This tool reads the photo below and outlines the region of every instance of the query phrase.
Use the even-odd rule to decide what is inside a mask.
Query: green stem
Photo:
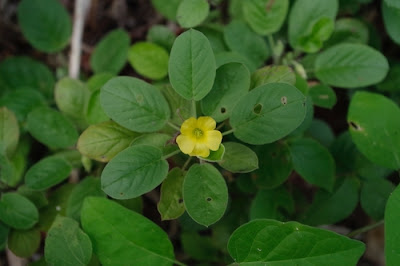
[[[272,34],[271,34],[267,36],[269,45],[272,52],[273,60],[274,64],[278,64],[277,63],[279,59],[279,58],[276,54],[275,48],[275,44]]]
[[[195,100],[192,100],[192,116],[195,118],[197,118],[196,102]]]
[[[166,123],[172,128],[178,131],[180,131],[180,128],[176,125],[169,121]]]
[[[347,234],[348,237],[354,237],[360,234],[371,230],[375,228],[380,226],[380,225],[384,224],[384,220],[382,220],[370,225],[368,225],[366,226],[358,229]]]
[[[222,135],[223,136],[230,134],[234,132],[234,129],[230,129],[230,130],[223,132]]]
[[[179,148],[178,150],[177,150],[166,155],[161,158],[166,159],[167,159],[181,152]]]
[[[189,157],[184,164],[182,168],[182,171],[184,171],[188,166],[192,158],[192,156],[189,156]]]

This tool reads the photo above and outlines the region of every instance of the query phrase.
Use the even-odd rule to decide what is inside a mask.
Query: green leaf
[[[106,197],[105,193],[101,190],[100,179],[88,176],[84,178],[78,185],[74,187],[68,199],[66,214],[69,217],[74,219],[79,222],[81,215],[81,209],[85,198],[91,196],[102,197]]]
[[[160,200],[157,206],[158,211],[161,215],[161,220],[170,220],[179,218],[185,211],[185,207],[183,203],[182,188],[183,187],[184,175],[186,173],[179,168],[173,168],[168,174],[167,178],[164,181],[161,186]]]
[[[335,137],[334,133],[332,129],[328,123],[322,120],[318,119],[313,119],[311,124],[307,132],[310,136],[319,142],[326,147],[329,148],[335,139]]]
[[[106,73],[102,73],[96,74],[90,77],[87,81],[87,86],[90,92],[92,93],[101,89],[101,87],[107,83],[108,81],[114,77],[115,77],[115,74],[104,72]]]
[[[282,221],[288,219],[288,214],[292,214],[294,211],[294,201],[292,197],[286,189],[280,186],[279,188],[271,190],[259,190],[256,195],[251,204],[250,211],[250,220],[266,218],[264,219],[274,219]]]
[[[384,79],[389,69],[388,63],[385,57],[381,53],[374,49],[365,45],[359,44],[348,44],[344,43],[332,47],[319,54],[315,63],[315,73],[318,79],[327,84],[338,87],[350,89],[372,85],[378,83]]]
[[[377,87],[378,91],[383,92],[397,93],[400,89],[398,85],[400,82],[400,64],[392,64],[390,68],[388,74],[384,80],[381,83],[377,84]]]
[[[158,89],[151,85],[139,79],[130,77],[115,77],[106,83],[101,90],[101,104],[106,114],[116,122],[124,127],[137,132],[153,132],[163,128],[170,116],[170,111],[167,102]]]
[[[130,39],[129,35],[125,30],[121,29],[116,29],[106,34],[96,46],[90,58],[90,65],[94,72],[96,73],[109,72],[107,73],[117,74],[121,71],[127,61],[129,45],[130,45]]]
[[[261,35],[268,35],[277,32],[281,27],[286,17],[289,5],[289,1],[287,0],[273,1],[275,0],[248,0],[243,2],[242,6],[244,18],[246,21],[255,32]]]
[[[215,54],[216,64],[217,69],[223,65],[230,63],[240,63],[246,66],[250,72],[251,73],[255,71],[257,67],[251,60],[242,55],[237,52],[231,52],[233,51],[225,52],[220,52]]]
[[[198,158],[208,162],[219,162],[224,158],[225,150],[225,146],[222,144],[221,143],[218,149],[219,150],[214,151],[210,150],[210,152],[209,156],[205,158],[206,157],[197,156]]]
[[[226,51],[228,50],[225,43],[223,35],[223,27],[217,24],[208,24],[203,26],[197,27],[197,29],[205,35],[209,41],[214,52],[214,54]]]
[[[166,233],[154,223],[141,215],[131,211],[110,200],[101,198],[89,197],[84,201],[81,218],[84,231],[88,234],[93,244],[93,251],[98,257],[102,265],[135,265],[139,266],[144,265],[172,265],[174,261],[173,247]],[[112,238],[116,248],[110,247],[110,236]]]
[[[387,5],[391,7],[400,9],[400,3],[396,0],[384,0],[383,2]]]
[[[385,207],[390,194],[394,191],[395,187],[391,182],[384,179],[377,179],[373,180],[368,180],[362,184],[360,196],[360,202],[363,209],[369,216],[376,220],[381,220],[384,216]]]
[[[48,157],[41,160],[32,166],[27,172],[25,176],[25,183],[27,187],[36,190],[44,190],[60,183],[68,177],[72,169],[71,165],[65,160],[61,158],[52,156],[53,157]]]
[[[232,110],[239,100],[239,99],[245,95],[249,89],[250,83],[250,74],[246,67],[239,63],[229,63],[222,66],[217,69],[216,76],[213,87],[209,94],[201,101],[201,108],[204,115],[211,116],[218,122],[225,120],[230,116]]]
[[[210,164],[194,164],[189,170],[186,175],[183,186],[183,197],[186,210],[193,220],[202,225],[208,226],[218,221],[223,215],[226,209],[228,201],[228,193],[225,181],[219,171]]]
[[[221,167],[233,173],[246,173],[251,172],[258,168],[258,160],[257,156],[254,151],[242,144],[234,142],[224,142],[225,150],[225,154],[222,161],[218,162]]]
[[[0,250],[3,250],[6,246],[10,229],[10,228],[1,222],[0,223]]]
[[[116,199],[127,199],[137,197],[152,190],[159,185],[166,177],[168,173],[168,164],[166,160],[162,158],[162,154],[161,150],[155,147],[146,145],[138,145],[127,148],[118,154],[107,164],[102,173],[101,178],[102,189],[110,196]]]
[[[46,194],[42,191],[36,191],[29,188],[25,185],[21,185],[23,186],[19,186],[17,191],[18,193],[19,194],[25,197],[33,203],[34,203],[38,210],[49,204],[47,197],[46,199]]]
[[[329,151],[323,146],[316,141],[311,139],[297,139],[289,142],[289,148],[292,160],[294,170],[302,176],[305,180],[311,184],[318,186],[332,192],[335,176],[335,162]]]
[[[41,239],[41,235],[38,229],[34,228],[34,229],[27,230],[21,231],[23,230],[12,230],[8,238],[8,247],[16,256],[24,258],[28,258],[32,256],[36,252],[40,245]]]
[[[169,104],[171,112],[171,117],[170,122],[175,124],[177,125],[181,124],[183,120],[189,119],[192,115],[191,111],[192,107],[192,102],[183,98],[173,89],[171,85],[167,84],[163,86],[162,87],[161,91]]]
[[[154,43],[164,48],[168,51],[170,51],[176,38],[175,34],[171,29],[164,25],[153,25],[149,30],[147,33],[146,40],[150,42]]]
[[[203,22],[207,17],[209,13],[209,6],[208,1],[204,0],[183,0],[180,4],[177,10],[176,18],[180,26],[184,28],[191,28],[197,26]]]
[[[18,229],[28,229],[32,227],[38,220],[39,216],[38,211],[34,204],[26,198],[16,193],[3,193],[0,202],[0,220],[7,225],[13,228]]]
[[[2,89],[9,90],[14,90],[18,88],[24,87],[28,87],[36,89],[49,99],[53,98],[53,89],[55,81],[52,73],[48,67],[40,62],[32,59],[28,57],[24,57],[10,57],[6,59],[0,63],[0,79],[2,82]]]
[[[101,105],[100,98],[101,92],[102,91],[98,90],[93,92],[90,96],[87,106],[86,115],[86,119],[89,124],[92,125],[96,124],[110,120],[110,119],[105,113]]]
[[[328,39],[333,31],[334,27],[333,23],[335,19],[339,6],[337,0],[328,1],[320,0],[296,0],[292,7],[289,15],[288,26],[289,43],[294,49],[298,49],[307,52],[317,52],[322,46],[324,41]]]
[[[9,158],[13,155],[16,150],[18,144],[20,131],[19,132],[19,127],[17,119],[13,112],[9,110],[5,107],[1,107],[0,110],[0,149],[5,151],[5,153]]]
[[[393,169],[400,169],[400,109],[394,102],[382,95],[366,92],[357,92],[351,100],[347,118],[349,125],[349,130],[353,140],[357,147],[368,159],[377,164]]]
[[[289,176],[293,169],[289,147],[283,143],[276,142],[271,144],[260,146],[256,149],[256,151],[259,157],[259,169],[254,172],[255,178],[255,182],[259,187],[271,189],[276,187],[280,185],[287,180]]]
[[[270,52],[266,43],[264,39],[251,30],[244,22],[238,21],[233,21],[225,27],[224,32],[224,38],[227,45],[230,50],[238,53],[246,58],[245,60],[249,60],[256,68],[263,64],[268,57],[270,56]]]
[[[330,231],[311,227],[295,222],[290,222],[284,223],[273,220],[255,220],[243,225],[234,231],[228,243],[228,249],[229,253],[238,264],[245,265],[284,265],[297,265],[301,266],[306,265],[356,265],[358,260],[365,250],[365,246],[362,242],[345,237]]]
[[[162,79],[167,76],[168,68],[168,64],[169,56],[167,51],[162,47],[156,44],[148,42],[137,42],[129,48],[128,58],[131,65],[135,70],[136,72],[145,77],[150,79],[157,80]]]
[[[390,196],[387,202],[385,210],[384,219],[384,223],[385,233],[384,237],[385,241],[385,257],[387,266],[395,266],[400,263],[400,252],[398,248],[398,244],[400,240],[400,232],[398,227],[398,223],[400,219],[400,215],[399,211],[400,205],[400,186],[398,186]]]
[[[290,67],[281,65],[283,66],[266,66],[262,68],[259,69],[252,74],[251,78],[252,84],[251,88],[253,88],[269,83],[277,83],[275,82],[283,83],[287,83],[291,85],[295,85],[296,81],[296,79],[295,75],[293,71]]]
[[[322,84],[321,84],[314,86],[309,89],[309,95],[311,96],[313,104],[319,107],[330,109],[332,109],[334,105],[335,105],[337,100],[335,91],[330,87],[326,85]]]
[[[301,136],[310,126],[312,122],[314,115],[314,108],[311,96],[307,95],[306,98],[305,106],[306,110],[306,114],[304,119],[302,123],[293,131],[290,134],[290,136]]]
[[[176,19],[177,10],[182,0],[169,0],[168,5],[165,4],[165,0],[151,0],[152,3],[156,10],[165,17],[169,20],[175,21]]]
[[[214,262],[218,261],[218,250],[212,245],[214,245],[213,241],[210,236],[203,236],[196,232],[183,232],[181,235],[181,243],[183,247],[183,251],[187,254],[192,258],[199,261],[203,262]]]
[[[49,147],[54,148],[66,148],[75,144],[78,138],[78,133],[69,120],[68,120],[60,113],[53,109],[46,107],[39,107],[34,110],[28,114],[27,121],[27,129],[35,139]]]
[[[22,0],[18,6],[18,10],[17,14],[20,27],[25,38],[37,49],[41,51],[50,53],[57,52],[63,49],[69,42],[72,31],[72,26],[71,19],[67,11],[58,0]]]
[[[81,135],[78,141],[77,147],[80,153],[92,159],[102,162],[106,162],[110,161],[113,157],[123,150],[128,147],[133,140],[141,134],[131,131],[119,125],[112,121],[107,121],[102,123],[94,125],[89,126]]]
[[[400,6],[394,6],[389,5],[388,1],[382,1],[382,5],[381,5],[384,24],[386,31],[390,37],[395,43],[400,44],[400,31],[397,25],[399,24],[400,20]]]
[[[305,98],[303,94],[293,86],[285,83],[269,83],[256,88],[251,91],[239,101],[233,110],[230,120],[231,125],[234,130],[234,135],[239,139],[247,143],[252,144],[259,145],[273,142],[284,137],[298,127],[304,119],[305,115]]]
[[[131,142],[130,146],[139,145],[148,145],[156,147],[163,151],[163,155],[166,155],[170,153],[174,150],[180,149],[176,146],[178,145],[172,144],[172,142],[174,137],[171,136],[167,134],[159,133],[152,133],[148,134],[144,134],[136,138]]]
[[[359,195],[358,191],[359,185],[357,180],[352,177],[345,177],[344,180],[339,180],[335,188],[332,193],[322,190],[318,190],[314,197],[313,202],[309,208],[304,213],[301,220],[304,223],[315,226],[320,225],[334,224],[341,221],[351,215],[357,206]]]
[[[0,179],[1,183],[3,183],[9,186],[15,186],[17,182],[15,182],[16,172],[16,170],[12,163],[7,157],[5,153],[5,150],[1,150],[3,146],[1,144],[0,147]]]
[[[335,28],[334,32],[331,37],[326,43],[323,47],[326,47],[345,42],[348,43],[358,43],[367,44],[369,39],[369,30],[367,25],[360,20],[353,18],[342,18],[337,20],[335,24]]]
[[[210,44],[208,40],[201,32],[191,29],[190,29],[179,36],[175,41],[171,51],[169,63],[169,76],[171,84],[177,93],[187,100],[193,100],[198,101],[205,97],[212,88],[216,72],[215,58]]]
[[[88,265],[89,262],[92,256],[92,244],[88,235],[79,228],[79,224],[74,220],[70,218],[59,216],[57,216],[52,226],[48,232],[45,243],[44,254],[47,263],[51,265]]]

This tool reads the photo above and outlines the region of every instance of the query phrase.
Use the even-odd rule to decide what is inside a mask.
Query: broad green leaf
[[[295,130],[290,133],[290,136],[302,136],[302,135],[310,126],[312,122],[314,115],[314,108],[311,96],[308,95],[307,94],[305,103],[306,113],[305,117],[303,121]]]
[[[96,74],[90,77],[87,81],[87,86],[90,92],[92,93],[101,89],[101,87],[107,83],[108,81],[114,77],[115,77],[115,74],[104,72],[102,73]]]
[[[90,61],[90,65],[94,72],[97,73],[107,72],[113,74],[117,74],[121,71],[125,64],[127,60],[128,56],[128,51],[130,43],[130,39],[129,35],[125,30],[121,29],[116,29],[106,34],[96,46],[91,56]]]
[[[369,216],[376,220],[381,220],[384,216],[385,207],[390,194],[394,191],[395,187],[391,182],[384,179],[376,179],[374,180],[368,180],[362,183],[361,191],[360,196],[360,202],[363,209]]]
[[[323,146],[316,141],[311,139],[297,139],[289,142],[289,148],[292,160],[294,170],[309,183],[318,186],[332,192],[335,176],[335,162],[330,152]]]
[[[151,133],[149,134],[144,134],[136,138],[131,142],[130,146],[139,145],[148,145],[156,147],[163,151],[163,155],[166,155],[170,153],[174,150],[180,149],[174,144],[172,144],[174,137],[171,136],[167,134],[159,133]]]
[[[88,234],[93,244],[93,251],[98,257],[102,265],[135,265],[139,266],[144,265],[157,265],[161,266],[172,265],[174,261],[174,256],[173,247],[167,235],[164,231],[151,221],[139,214],[131,211],[110,200],[101,198],[89,197],[84,201],[81,218],[84,231]],[[111,237],[113,245],[109,245]]]
[[[237,52],[227,51],[229,52],[220,52],[215,54],[216,64],[217,69],[223,65],[230,63],[240,63],[246,66],[250,72],[251,73],[255,71],[257,67],[252,61],[244,56]]]
[[[233,173],[244,173],[251,172],[258,168],[258,160],[257,156],[253,150],[242,144],[234,142],[224,142],[225,149],[225,153],[222,161],[218,162],[221,167]]]
[[[284,83],[269,83],[256,88],[251,91],[239,101],[233,110],[230,120],[231,125],[234,130],[234,135],[239,139],[247,143],[252,144],[259,145],[273,142],[284,137],[298,127],[304,119],[305,115],[305,98],[303,94],[292,85]]]
[[[98,90],[93,92],[90,96],[87,106],[86,115],[86,119],[88,123],[88,124],[92,125],[96,124],[110,120],[110,119],[105,113],[101,105],[100,98],[101,91],[99,90]]]
[[[359,195],[358,191],[359,185],[357,180],[352,177],[345,177],[344,180],[339,181],[334,189],[331,193],[320,189],[314,196],[313,202],[307,211],[306,210],[301,219],[302,222],[313,226],[321,225],[334,224],[341,221],[351,215],[357,206]]]
[[[154,80],[158,80],[163,78],[167,76],[168,68],[168,64],[169,56],[167,51],[162,47],[156,44],[148,42],[137,42],[129,48],[128,56],[129,62],[136,72],[143,76]]]
[[[400,206],[400,186],[398,186],[390,196],[387,202],[385,210],[384,219],[384,224],[385,232],[384,236],[385,242],[385,257],[387,266],[395,266],[400,263],[400,251],[398,248],[398,244],[400,240],[400,232],[398,227],[398,223],[400,219],[400,214],[399,210]]]
[[[360,43],[367,44],[369,39],[369,30],[367,26],[360,20],[353,18],[341,18],[336,21],[335,25],[335,29],[330,39],[326,43],[323,47],[326,47],[345,42],[348,43]]]
[[[209,41],[214,52],[214,54],[226,51],[228,50],[224,40],[223,33],[223,27],[217,24],[209,24],[199,27],[196,28],[205,35]]]
[[[286,17],[289,5],[289,0],[282,0],[278,1],[272,0],[248,0],[243,2],[242,6],[244,18],[246,21],[255,32],[261,35],[268,35],[277,32],[281,27]]]
[[[51,156],[53,157],[48,157],[41,160],[32,166],[27,172],[25,176],[25,183],[27,187],[36,190],[44,190],[60,183],[68,177],[72,169],[71,165],[65,160],[61,158]]]
[[[201,101],[201,108],[204,115],[211,116],[218,122],[225,120],[229,117],[234,107],[241,97],[246,95],[250,86],[250,74],[246,67],[239,63],[231,63],[224,65],[217,69],[216,76],[213,87],[209,94]]]
[[[127,148],[118,154],[107,164],[102,173],[101,180],[102,189],[110,196],[116,199],[127,199],[137,197],[152,190],[159,185],[166,177],[168,173],[168,164],[166,160],[162,158],[162,151],[156,147],[145,145],[138,145]]]
[[[197,26],[203,22],[207,17],[209,13],[209,6],[208,1],[204,0],[183,0],[178,7],[176,17],[177,21],[181,27],[186,28],[191,28]]]
[[[88,265],[92,255],[92,244],[88,235],[80,229],[79,224],[74,220],[70,218],[59,216],[57,216],[50,229],[47,234],[44,251],[46,262],[51,265]]]
[[[2,150],[3,145],[0,145],[0,184],[3,183],[9,186],[14,186],[15,184],[16,170],[12,163],[8,158],[5,153],[5,150]]]
[[[28,229],[32,227],[37,223],[39,216],[38,211],[34,204],[26,198],[16,193],[3,193],[0,202],[0,220],[4,223],[12,228],[19,229]]]
[[[27,114],[37,107],[44,106],[46,103],[44,98],[41,93],[36,90],[32,88],[27,87],[23,87],[12,91],[4,95],[0,100],[0,107],[4,106],[14,113],[19,122],[25,122]]]
[[[218,262],[218,250],[214,246],[213,241],[210,236],[206,236],[200,235],[196,232],[183,232],[181,235],[181,242],[184,252],[192,258],[200,261],[204,263],[207,262]]]
[[[256,185],[260,187],[269,189],[274,188],[280,185],[287,180],[289,176],[293,169],[289,147],[283,143],[276,142],[274,143],[257,147],[256,151],[259,157],[259,169],[254,172]]]
[[[326,85],[322,84],[320,84],[309,88],[309,95],[311,96],[313,104],[319,107],[330,109],[332,109],[334,105],[335,105],[337,100],[335,91],[330,87]]]
[[[8,238],[8,247],[16,256],[24,258],[28,258],[32,256],[38,249],[40,247],[41,237],[40,231],[35,228],[28,230],[12,230]]]
[[[161,186],[160,200],[157,206],[158,211],[161,215],[161,220],[170,220],[179,218],[185,211],[185,207],[183,201],[182,190],[184,178],[184,172],[179,168],[173,168],[168,174],[167,178],[164,181]]]
[[[400,91],[400,86],[397,85],[400,83],[400,64],[392,64],[390,68],[388,74],[384,80],[381,83],[377,84],[377,88],[380,92],[384,92],[395,93],[399,91]]]
[[[339,6],[337,0],[326,1],[322,0],[296,0],[291,8],[288,21],[288,29],[289,43],[293,48],[309,52],[317,52],[322,46],[323,42],[328,39],[333,31],[333,25]]]
[[[251,204],[250,209],[250,220],[266,218],[264,219],[275,219],[280,221],[284,221],[288,219],[288,214],[292,214],[294,211],[294,201],[292,197],[288,191],[284,187],[280,187],[272,190],[259,190],[256,195]]]
[[[81,209],[85,198],[90,196],[105,197],[105,193],[101,189],[100,179],[88,176],[84,178],[79,184],[75,186],[70,195],[68,201],[66,212],[67,216],[74,219],[79,222],[81,214]]]
[[[66,148],[75,144],[78,138],[78,132],[67,118],[65,118],[62,114],[55,110],[47,107],[39,107],[34,110],[28,114],[27,121],[27,129],[35,139],[49,147],[54,148]]]
[[[171,29],[164,25],[153,25],[149,30],[146,37],[147,41],[154,43],[164,48],[168,51],[170,51],[176,38],[175,34]]]
[[[192,107],[192,102],[188,100],[187,100],[181,96],[173,89],[171,85],[167,84],[163,86],[162,85],[161,91],[164,96],[169,104],[171,112],[171,117],[170,122],[171,122],[177,125],[181,124],[183,120],[189,119],[192,115],[191,111]]]
[[[80,136],[78,142],[77,147],[80,153],[92,159],[103,162],[108,162],[116,155],[123,150],[128,147],[133,140],[141,134],[139,134],[131,131],[119,125],[112,121],[108,121],[98,124],[89,126]]]
[[[238,21],[233,21],[225,27],[224,32],[224,38],[227,45],[230,50],[238,53],[244,57],[252,63],[256,68],[263,64],[270,55],[269,49],[264,39],[251,30],[244,22]]]
[[[283,83],[287,83],[291,85],[295,85],[296,79],[295,75],[293,71],[290,67],[282,65],[283,66],[266,66],[262,68],[259,69],[252,74],[251,79],[252,83],[251,88],[253,88],[269,83],[274,83],[278,82]]]
[[[386,31],[390,37],[395,43],[400,44],[400,31],[398,25],[400,21],[400,6],[392,6],[386,1],[382,1],[382,5],[381,5],[384,24]]]
[[[29,188],[25,185],[18,187],[18,188],[17,193],[25,197],[33,203],[34,203],[38,210],[49,204],[48,199],[46,198],[46,194],[44,193],[46,192],[33,190]]]
[[[0,149],[4,151],[7,156],[11,158],[16,150],[18,144],[20,131],[19,132],[19,127],[17,119],[14,113],[5,107],[1,107],[0,110]]]
[[[384,79],[388,71],[389,67],[387,60],[379,51],[365,45],[357,44],[343,43],[332,47],[319,54],[315,63],[315,73],[318,79],[327,84],[338,87],[350,89],[372,85],[378,83]]]
[[[18,21],[24,36],[35,48],[41,51],[50,53],[57,52],[63,49],[69,42],[72,31],[72,26],[71,19],[67,11],[58,0],[24,0],[19,3],[17,15],[18,15]]]
[[[208,39],[200,32],[192,29],[190,29],[179,36],[175,41],[171,51],[169,63],[169,76],[171,84],[177,93],[187,100],[193,100],[198,101],[205,97],[212,88],[216,72],[216,65],[214,55]]]
[[[396,169],[400,168],[400,109],[394,102],[382,95],[368,92],[357,92],[351,100],[347,118],[349,125],[349,130],[353,140],[357,147],[368,159],[377,164],[392,169]]]
[[[18,148],[17,149],[17,150],[11,159],[10,162],[14,169],[14,175],[10,182],[7,184],[10,186],[15,187],[20,184],[24,176],[28,163],[28,159],[27,157],[22,150],[21,146],[25,144],[26,143],[20,143]]]
[[[10,228],[1,222],[0,223],[0,250],[3,250],[6,246],[10,229]]]
[[[166,0],[151,0],[151,2],[157,11],[169,20],[175,21],[176,19],[177,10],[182,0],[169,0],[168,4],[166,6],[165,1]]]
[[[49,99],[53,97],[53,89],[55,81],[52,73],[48,67],[40,62],[27,57],[20,56],[22,57],[10,57],[6,59],[0,63],[0,79],[2,82],[2,89],[9,90],[14,90],[18,88],[24,87],[28,87],[36,89]]]
[[[210,164],[193,164],[186,175],[183,186],[183,198],[186,210],[192,219],[202,225],[208,226],[218,221],[223,215],[226,209],[228,201],[228,193],[225,181],[219,171]]]
[[[400,3],[396,0],[384,0],[383,2],[387,5],[391,7],[400,9]]]
[[[137,132],[153,132],[163,128],[170,116],[170,111],[167,102],[158,89],[150,84],[136,78],[128,77],[115,77],[109,81],[102,87],[100,96],[101,100],[101,104],[106,114],[116,122],[124,127]]]
[[[318,119],[313,119],[311,125],[307,131],[308,136],[309,135],[316,140],[326,147],[329,148],[335,139],[335,137],[334,133],[332,129],[328,123],[322,120]]]
[[[356,265],[358,260],[365,250],[365,244],[359,241],[350,239],[346,237],[327,230],[311,227],[295,222],[290,222],[284,223],[273,220],[266,220],[255,220],[241,226],[233,232],[228,243],[228,251],[235,261],[241,265],[286,265],[290,266],[321,265]]]

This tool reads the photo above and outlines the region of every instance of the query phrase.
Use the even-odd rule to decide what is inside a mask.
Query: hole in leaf
[[[253,109],[253,112],[256,114],[260,114],[262,110],[262,105],[258,103],[258,104],[255,105]]]
[[[226,113],[226,108],[222,107],[220,110],[220,111],[222,114]]]
[[[178,202],[178,203],[182,204],[180,203],[183,203],[183,199],[179,199]]]
[[[361,130],[361,127],[354,122],[352,121],[349,122],[349,123],[351,127],[355,130]]]
[[[205,200],[207,200],[209,202],[213,199],[209,197]]]
[[[287,103],[287,98],[288,97],[285,96],[281,97],[281,103],[284,105],[288,104]]]

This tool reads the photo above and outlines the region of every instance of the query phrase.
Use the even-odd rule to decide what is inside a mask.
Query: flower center
[[[197,139],[202,137],[204,133],[203,132],[201,129],[197,128],[196,127],[193,131],[193,134]]]

